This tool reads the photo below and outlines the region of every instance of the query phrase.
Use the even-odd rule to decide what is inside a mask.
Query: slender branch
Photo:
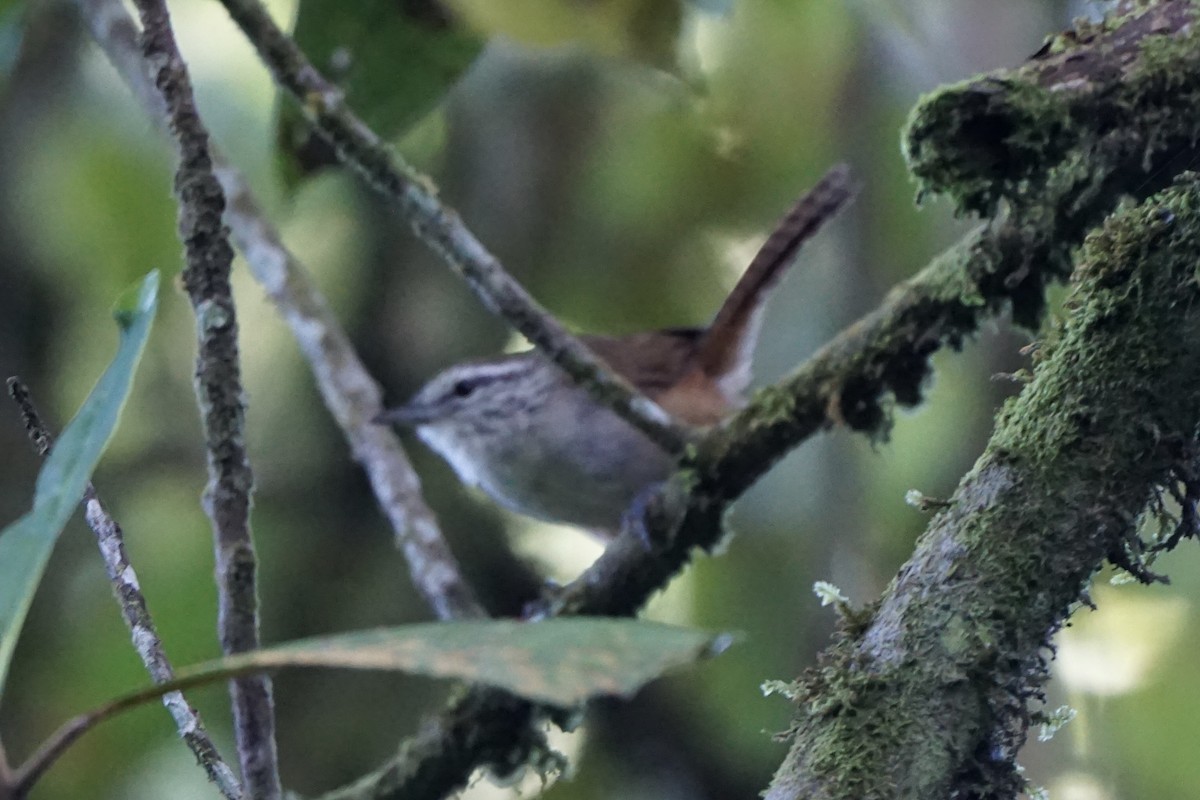
[[[256,649],[259,645],[256,558],[248,519],[253,479],[244,444],[244,411],[237,337],[236,313],[229,281],[233,253],[221,217],[226,202],[208,153],[208,135],[196,109],[188,73],[177,47],[163,0],[136,0],[142,26],[142,51],[166,104],[169,126],[177,144],[179,163],[174,183],[179,206],[179,227],[187,262],[182,278],[197,318],[199,349],[196,371],[196,389],[205,431],[210,475],[204,501],[214,532],[219,595],[219,627],[222,649],[227,654]],[[281,795],[270,679],[264,675],[233,679],[231,686],[239,757],[248,794],[258,800],[277,800]]]
[[[361,362],[349,339],[301,264],[285,246],[257,202],[240,172],[210,146],[215,172],[228,197],[225,218],[237,246],[254,275],[291,329],[309,364],[326,405],[367,474],[376,497],[393,527],[395,542],[405,556],[413,583],[440,619],[483,617],[484,611],[464,577],[437,524],[436,518],[421,496],[419,479],[408,461],[396,435],[388,428],[370,422],[381,410],[382,393]],[[137,25],[119,0],[77,0],[93,36],[152,120],[163,123],[163,101],[148,77],[136,45]]]
[[[114,592],[119,602],[134,645],[152,679],[158,684],[174,679],[174,673],[153,623],[135,571],[126,553],[121,529],[89,484],[84,496],[85,518],[96,536]],[[181,738],[195,755],[198,762],[224,796],[232,800],[243,796],[242,786],[232,770],[221,757],[203,724],[199,714],[178,691],[162,697],[162,702],[175,721]]]
[[[211,682],[211,676],[194,673],[171,679],[170,683],[148,686],[124,695],[66,721],[44,741],[23,765],[15,771],[12,784],[15,797],[22,798],[42,773],[75,742],[102,723],[126,711],[144,704],[150,700],[172,692],[178,692],[202,686]],[[256,666],[246,666],[247,673],[258,672],[263,668]]]
[[[504,318],[602,404],[616,412],[673,455],[681,454],[690,436],[653,403],[612,372],[585,345],[569,333],[511,277],[497,260],[464,225],[458,215],[438,200],[428,178],[420,176],[403,164],[389,147],[346,106],[342,92],[319,73],[290,38],[275,24],[259,0],[220,0],[254,46],[280,86],[290,92],[309,121],[337,151],[342,159],[409,219],[416,234],[464,278],[486,307]]]
[[[143,60],[139,41],[140,27],[120,0],[75,0],[75,4],[92,37],[151,121],[165,132],[168,128],[167,111],[164,98],[155,85],[152,67]],[[210,153],[216,161],[215,146],[210,144]]]
[[[480,618],[487,615],[446,542],[434,514],[423,499],[418,476],[407,459],[394,431],[373,422],[382,409],[382,392],[357,355],[351,341],[304,270],[284,246],[258,206],[240,174],[227,164],[218,163],[217,174],[229,195],[227,215],[235,238],[253,273],[287,322],[315,377],[325,403],[366,472],[375,495],[392,526],[396,544],[404,554],[413,583],[440,619]]]
[[[94,532],[116,598],[136,650],[154,683],[168,682],[174,678],[174,672],[160,640],[135,571],[126,554],[121,528],[104,507],[90,481],[83,497],[86,520]],[[175,721],[180,735],[210,779],[228,800],[239,800],[242,796],[242,787],[231,769],[221,757],[198,713],[178,691],[163,696],[162,702]],[[39,455],[47,456],[53,444],[53,437],[42,421],[24,384],[15,376],[8,381],[9,393],[20,409],[27,434]],[[28,762],[23,769],[37,777],[50,766],[51,760],[44,763]],[[51,751],[54,758],[62,751]]]

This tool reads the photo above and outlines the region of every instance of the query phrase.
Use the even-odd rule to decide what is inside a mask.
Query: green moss
[[[1023,786],[1014,758],[1034,717],[1029,706],[1041,697],[1051,636],[1064,621],[1105,558],[1124,559],[1145,508],[1162,508],[1156,499],[1194,449],[1200,391],[1200,294],[1195,265],[1200,262],[1200,179],[1188,174],[1175,187],[1117,213],[1083,245],[1065,324],[1043,347],[1033,381],[1005,407],[989,447],[955,494],[951,505],[935,517],[909,563],[900,571],[867,628],[849,630],[800,684],[793,769],[829,798],[876,798],[948,796],[1010,797]]]
[[[756,390],[753,395],[752,402],[758,413],[758,419],[764,424],[769,424],[774,421],[790,418],[795,409],[796,399],[794,395],[785,391],[778,385],[771,385]]]
[[[918,178],[921,191],[950,195],[961,211],[992,215],[1000,198],[1017,194],[1023,183],[1044,172],[1047,166],[1061,161],[1078,142],[1078,134],[1060,98],[1034,84],[1006,78],[986,78],[943,87],[922,98],[912,112],[906,127],[903,151],[912,174]]]
[[[911,171],[918,179],[921,193],[938,193],[952,197],[961,211],[992,215],[1004,198],[1016,204],[1054,201],[1045,211],[1061,214],[1057,204],[1075,185],[1089,201],[1086,185],[1092,177],[1105,181],[1114,173],[1151,171],[1159,154],[1194,145],[1200,126],[1192,112],[1200,98],[1200,57],[1192,3],[1175,1],[1107,20],[1100,26],[1080,26],[1051,40],[1036,57],[1017,69],[995,73],[937,90],[921,100],[911,113],[902,143]]]
[[[1155,373],[1190,345],[1172,332],[1164,333],[1156,315],[1172,314],[1181,297],[1180,275],[1191,273],[1200,257],[1200,226],[1188,177],[1180,187],[1159,196],[1163,199],[1115,214],[1102,229],[1089,236],[1080,255],[1075,288],[1067,302],[1072,311],[1068,327],[1044,343],[1038,377],[1016,401],[1010,402],[1001,416],[994,446],[1003,452],[1053,453],[1087,436],[1093,446],[1102,446],[1102,433],[1131,421],[1151,431],[1165,411],[1158,392],[1148,391]],[[1081,373],[1095,376],[1096,390],[1089,395],[1062,390]],[[1140,401],[1140,406],[1114,408],[1109,398],[1118,396]],[[1158,270],[1137,268],[1151,258],[1163,263]],[[1066,358],[1053,357],[1065,348],[1070,353]]]

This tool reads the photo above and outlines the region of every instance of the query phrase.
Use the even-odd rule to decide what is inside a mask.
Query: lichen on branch
[[[1166,487],[1191,474],[1200,418],[1200,282],[1200,181],[1190,174],[1177,185],[1113,216],[1082,248],[1065,327],[1042,346],[1033,381],[1004,408],[988,448],[958,488],[949,507],[936,516],[866,627],[847,632],[802,683],[791,751],[767,795],[768,799],[843,798],[1013,797],[1024,785],[1013,760],[1031,723],[1031,704],[1041,696],[1051,640],[1107,557],[1122,560],[1139,549],[1137,521]]]

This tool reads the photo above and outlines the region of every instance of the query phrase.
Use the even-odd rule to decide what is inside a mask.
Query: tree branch
[[[444,620],[478,618],[487,616],[442,534],[436,518],[421,494],[421,484],[392,429],[373,422],[382,410],[382,392],[357,355],[352,342],[305,271],[285,247],[255,201],[240,173],[227,163],[217,162],[216,172],[230,198],[226,216],[253,275],[263,287],[289,327],[310,366],[327,409],[343,432],[356,460],[364,467],[374,494],[392,526],[396,546],[403,552],[413,583],[437,617]]]
[[[323,399],[369,479],[378,502],[392,525],[396,545],[404,554],[414,584],[439,619],[476,618],[486,615],[443,537],[435,517],[421,496],[419,479],[406,458],[397,436],[388,428],[372,423],[382,408],[382,392],[363,365],[341,325],[294,255],[285,246],[238,170],[225,159],[214,144],[210,146],[214,169],[228,199],[224,218],[251,271],[290,328],[315,377]],[[163,100],[149,79],[136,46],[138,28],[119,0],[77,0],[92,35],[151,119],[161,124],[164,120]]]
[[[903,144],[911,172],[918,178],[923,192],[945,193],[963,209],[991,216],[1002,202],[1051,188],[1092,183],[1095,177],[1122,172],[1142,174],[1144,180],[1171,166],[1170,157],[1196,148],[1192,119],[1200,91],[1200,50],[1196,43],[1197,4],[1192,0],[1161,0],[1153,3],[1125,0],[1100,24],[1080,19],[1072,29],[1048,39],[1042,48],[1019,68],[992,72],[928,94],[911,113]],[[1068,195],[1063,212],[1071,213],[1076,201]]]
[[[720,537],[719,519],[723,509],[763,475],[778,459],[823,428],[839,424],[875,436],[887,436],[892,402],[911,407],[921,401],[921,387],[931,371],[929,357],[943,346],[959,347],[986,320],[1009,309],[1015,321],[1033,328],[1044,310],[1044,286],[1070,274],[1072,249],[1128,194],[1142,199],[1171,181],[1195,152],[1190,133],[1164,136],[1157,111],[1122,127],[1123,161],[1113,152],[1091,172],[1068,172],[1048,153],[1042,170],[1051,177],[1036,181],[1031,167],[1023,189],[1011,189],[1007,219],[993,221],[936,258],[923,272],[893,290],[880,307],[838,335],[787,379],[759,393],[746,408],[698,442],[681,461],[680,469],[667,492],[672,513],[645,520],[652,538],[670,543],[651,560],[634,542],[618,542],[560,596],[560,607],[567,613],[631,614],[688,560],[691,547],[712,547]],[[1109,74],[1114,92],[1131,80],[1153,82],[1163,77],[1137,77],[1159,69],[1156,57],[1140,72],[1128,65],[1129,51],[1107,49],[1107,40],[1088,39],[1082,46],[1096,46],[1115,60],[1106,70],[1103,62],[1090,61],[1096,74]],[[1160,45],[1180,32],[1144,24],[1135,16],[1134,28]],[[921,139],[919,111],[907,136],[929,155],[933,145]],[[1077,102],[1069,87],[1059,86],[1053,96],[1067,106]],[[1014,83],[1027,67],[994,75],[990,80]],[[1110,92],[1092,83],[1079,91],[1108,97]],[[1068,158],[1071,163],[1088,159],[1088,147]],[[1196,54],[1196,79],[1200,86],[1200,53]],[[949,193],[957,183],[941,185]],[[924,104],[938,103],[936,94]]]
[[[488,309],[500,315],[603,405],[615,411],[674,456],[682,452],[690,435],[652,402],[611,371],[584,345],[567,331],[516,282],[452,211],[437,199],[429,179],[414,173],[346,106],[341,91],[322,76],[287,35],[274,22],[258,0],[220,0],[254,46],[280,86],[292,94],[306,118],[337,151],[340,157],[410,221],[416,234],[446,261],[467,283]]]
[[[548,599],[550,614],[633,615],[687,564],[697,549],[712,549],[725,533],[721,523],[724,511],[780,458],[812,435],[840,421],[875,436],[886,435],[890,398],[909,406],[920,402],[920,386],[930,369],[929,358],[946,344],[956,348],[986,321],[1009,307],[1020,307],[1026,316],[1041,313],[1043,282],[1063,274],[1078,237],[1097,220],[1082,216],[1047,220],[1040,229],[1014,220],[981,228],[939,256],[917,276],[893,290],[880,307],[839,334],[781,384],[759,392],[747,407],[695,445],[663,492],[666,500],[653,504],[644,522],[649,538],[662,544],[651,553],[637,536],[620,536],[581,576]],[[404,748],[398,756],[353,785],[323,796],[323,800],[391,800],[440,797],[464,783],[479,763],[513,764],[542,756],[519,732],[498,723],[513,712],[500,691],[479,689],[478,694],[451,704],[430,729],[444,731],[440,746]],[[484,733],[471,738],[477,758],[464,761],[453,732],[467,704],[477,709],[476,727]],[[422,780],[401,784],[398,776],[436,775],[447,782],[430,786]],[[1030,215],[1036,217],[1043,204],[1029,200]],[[1107,195],[1114,204],[1120,192]],[[434,740],[427,733],[420,744]]]
[[[115,596],[137,652],[153,681],[161,684],[174,679],[174,672],[160,640],[136,574],[126,555],[122,530],[100,501],[93,484],[89,481],[83,499],[86,520],[95,534]],[[175,721],[179,734],[209,778],[228,800],[241,800],[242,788],[234,773],[219,754],[198,713],[186,700],[180,691],[163,695],[162,702]],[[53,444],[53,437],[42,421],[24,384],[15,376],[8,381],[9,393],[21,411],[26,431],[37,453],[45,458]],[[63,750],[52,751],[40,762],[28,762],[20,770],[30,784],[46,770]]]
[[[142,24],[142,52],[165,102],[169,126],[177,146],[179,161],[174,182],[179,209],[179,229],[187,261],[182,277],[197,319],[198,349],[196,389],[205,432],[210,477],[203,501],[214,531],[219,597],[219,627],[222,650],[229,655],[259,647],[256,557],[248,521],[253,479],[244,444],[244,413],[235,309],[229,281],[233,253],[221,217],[226,200],[214,174],[208,150],[208,135],[197,112],[187,70],[177,48],[164,0],[135,0]],[[260,675],[231,680],[236,740],[247,793],[258,800],[275,800],[281,796],[270,678]]]
[[[1155,498],[1194,473],[1200,419],[1200,291],[1194,275],[1200,257],[1200,186],[1194,176],[1134,208],[1119,212],[1084,245],[1065,331],[1043,346],[1033,381],[1004,410],[990,445],[953,496],[950,507],[936,516],[865,628],[845,627],[841,639],[801,681],[792,748],[766,796],[769,800],[964,797],[1011,797],[1025,787],[1014,760],[1031,722],[1030,701],[1040,699],[1052,638],[1106,557],[1125,564],[1142,550],[1136,523]]]
[[[886,436],[892,404],[917,405],[932,354],[946,345],[957,348],[984,322],[1008,309],[1017,323],[1035,328],[1045,307],[1044,286],[1070,274],[1072,249],[1129,193],[1142,199],[1168,183],[1196,154],[1185,114],[1154,110],[1152,87],[1168,79],[1200,84],[1200,67],[1183,75],[1154,48],[1193,48],[1193,28],[1152,25],[1135,16],[1121,19],[1135,25],[1114,50],[1109,37],[1078,33],[1065,35],[1061,62],[1086,57],[1096,81],[1024,86],[1023,81],[1046,74],[1026,66],[934,93],[914,112],[906,137],[910,158],[939,163],[938,146],[955,147],[957,140],[944,137],[926,109],[950,107],[942,98],[960,92],[967,109],[976,95],[962,87],[1002,85],[1016,97],[1036,96],[1074,108],[1080,124],[1100,124],[1081,107],[1088,97],[1104,98],[1140,88],[1144,115],[1128,118],[1119,131],[1107,131],[1102,138],[1075,137],[1076,149],[1055,148],[1041,153],[1026,152],[1026,179],[1004,194],[1010,206],[1006,218],[993,221],[939,256],[922,272],[893,291],[879,308],[841,333],[784,382],[759,393],[745,409],[697,443],[681,460],[680,469],[643,521],[650,539],[663,543],[651,554],[634,537],[620,537],[594,564],[551,601],[551,613],[632,614],[687,564],[696,548],[709,549],[722,538],[721,519],[726,508],[786,453],[820,430],[840,423],[873,436]],[[501,737],[476,739],[479,756],[448,782],[427,793],[393,782],[396,775],[437,772],[432,763],[413,764],[422,757],[438,762],[437,752],[404,752],[356,785],[357,793],[329,797],[386,800],[439,797],[468,780],[471,766],[503,754],[502,764],[520,763],[526,743],[485,716],[477,724]],[[947,170],[940,182],[924,171],[925,191],[941,191],[960,199],[970,195]],[[1036,132],[1001,127],[1010,142],[1031,141]],[[454,703],[442,714],[448,731],[462,708]],[[965,133],[994,130],[980,121]],[[1081,55],[1095,47],[1097,57]],[[1105,74],[1113,83],[1099,84]]]
[[[345,786],[320,796],[320,800],[390,800],[428,798],[441,800],[463,785],[477,767],[486,763],[497,775],[506,776],[528,765],[538,768],[559,763],[560,756],[551,750],[537,723],[543,719],[544,711],[537,705],[505,692],[473,687],[455,697],[433,725],[423,725],[421,731],[404,743],[397,756],[378,769]]]

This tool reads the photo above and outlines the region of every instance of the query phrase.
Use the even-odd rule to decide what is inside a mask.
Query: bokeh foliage
[[[899,126],[921,91],[986,69],[1018,63],[1083,6],[1066,3],[737,1],[724,10],[642,0],[521,2],[501,21],[491,3],[459,1],[467,30],[488,44],[446,96],[412,126],[402,117],[391,132],[403,154],[436,179],[446,200],[541,300],[581,330],[614,331],[702,322],[711,314],[762,234],[791,199],[835,160],[849,160],[865,183],[857,205],[807,252],[771,305],[758,359],[760,382],[773,379],[874,303],[964,229],[937,206],[915,211],[898,146]],[[902,501],[908,488],[945,496],[985,443],[994,409],[1013,386],[990,377],[1026,365],[1004,323],[961,354],[940,354],[928,405],[898,419],[890,442],[875,446],[840,432],[808,443],[741,502],[730,520],[736,534],[720,557],[702,559],[650,608],[654,619],[746,632],[741,644],[720,659],[648,690],[633,705],[602,704],[583,733],[577,780],[550,787],[548,797],[748,797],[760,790],[785,751],[766,734],[788,724],[787,703],[756,691],[763,679],[789,678],[813,661],[833,623],[808,590],[815,579],[832,580],[858,604],[878,596],[926,520]],[[108,297],[148,268],[178,269],[168,150],[86,38],[69,3],[33,3],[20,58],[8,59],[16,0],[0,0],[0,368],[24,375],[58,425],[79,404],[107,355]],[[373,369],[398,400],[446,363],[504,348],[508,335],[386,209],[343,173],[323,171],[284,193],[277,170],[277,99],[247,45],[210,0],[177,0],[171,7],[213,136],[247,172],[291,246],[312,270]],[[382,521],[282,324],[242,270],[235,280],[240,305],[267,641],[425,619]],[[1172,587],[1117,587],[1097,593],[1100,611],[1080,615],[1064,639],[1057,702],[1073,702],[1082,714],[1051,742],[1027,749],[1030,776],[1053,790],[1084,786],[1097,799],[1183,794],[1200,780],[1190,749],[1200,697],[1186,689],[1200,641],[1190,599],[1200,587],[1193,547],[1158,565],[1172,574]],[[160,317],[120,432],[95,480],[121,522],[168,650],[179,664],[216,656],[209,528],[198,508],[204,463],[191,389],[193,323],[183,295],[164,287]],[[86,529],[73,521],[53,559],[19,648],[0,725],[6,741],[31,741],[67,716],[143,680]],[[440,690],[415,678],[304,673],[278,679],[285,782],[311,793],[354,777],[383,758],[439,702]],[[529,525],[464,492],[446,467],[414,443],[411,451],[456,551],[495,607],[515,611],[533,586],[528,565],[562,576],[577,572],[597,548],[581,534]],[[213,797],[161,710],[148,707],[79,744],[49,775],[33,797]],[[0,507],[9,521],[26,509],[38,460],[28,452],[14,411],[0,425]],[[228,729],[224,695],[214,689],[194,695],[213,731]],[[1090,626],[1138,600],[1159,604],[1127,624],[1090,634]],[[1153,646],[1142,641],[1167,608],[1175,621]],[[1112,654],[1126,649],[1154,655],[1126,668]],[[285,19],[296,7],[281,0],[272,6]],[[1125,668],[1125,682],[1099,681]]]

